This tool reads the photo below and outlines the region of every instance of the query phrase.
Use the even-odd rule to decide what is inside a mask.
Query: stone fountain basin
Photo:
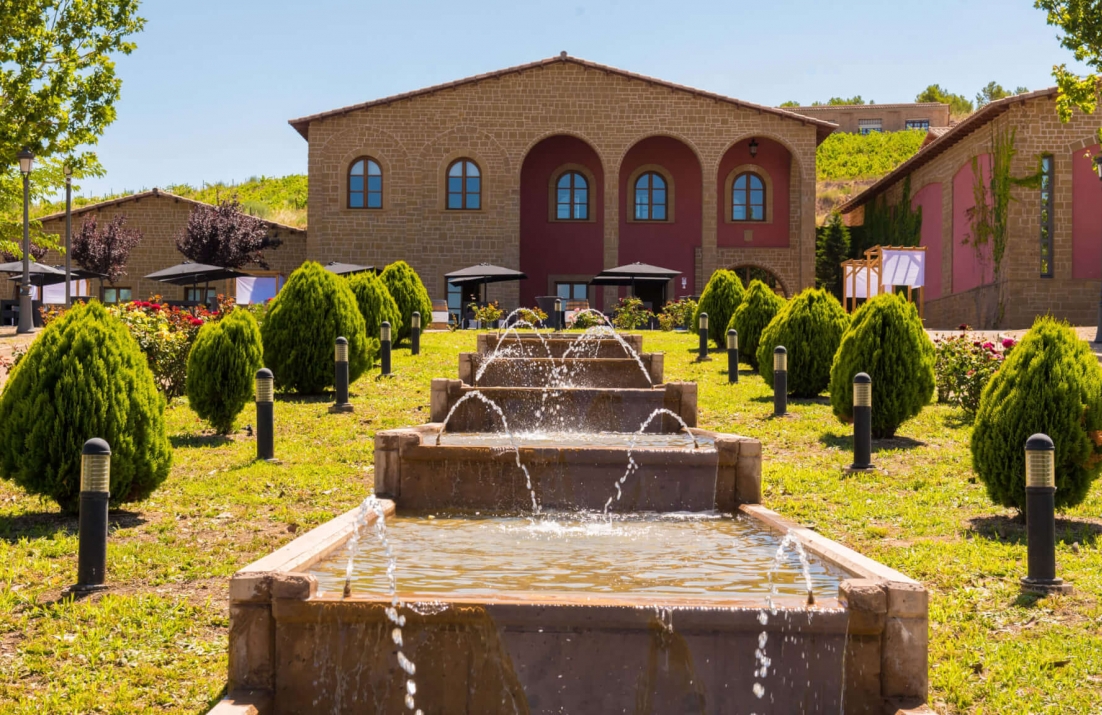
[[[519,346],[525,357],[545,358],[549,357],[560,358],[570,349],[572,356],[594,358],[630,358],[631,356],[619,341],[609,335],[595,335],[585,336],[584,346],[578,342],[583,338],[584,333],[542,333],[538,336],[534,333],[526,331],[509,331],[500,333],[479,333],[477,337],[477,352],[486,355],[492,354],[500,341],[505,341],[502,352],[512,346]],[[643,336],[639,334],[621,334],[620,336],[636,355],[642,353]]]
[[[499,406],[504,414],[510,431],[528,431],[542,428],[571,430],[583,432],[636,432],[655,410],[666,409],[676,415],[690,428],[697,425],[697,388],[695,383],[668,383],[646,388],[605,389],[575,387],[546,389],[539,387],[473,387],[458,379],[434,378],[431,384],[431,422],[444,422],[452,408],[471,392],[479,392]],[[503,431],[501,417],[477,398],[469,398],[448,418],[447,429],[454,432],[488,432]],[[665,414],[653,419],[647,431],[668,433],[677,431],[682,425],[674,418]]]
[[[404,652],[416,663],[417,703],[427,713],[586,713],[625,712],[676,713],[881,713],[922,704],[927,690],[927,593],[919,583],[757,505],[741,505],[739,513],[780,534],[792,533],[811,554],[845,574],[836,596],[822,594],[811,607],[802,599],[778,599],[766,625],[760,624],[761,598],[648,596],[631,594],[503,592],[476,598],[437,593],[424,598],[404,593]],[[238,572],[231,581],[229,695],[215,713],[404,713],[404,673],[398,666],[384,609],[389,603],[382,583],[376,593],[355,593],[349,598],[321,590],[310,569],[344,546],[354,529],[358,508],[336,518]],[[772,659],[763,699],[753,696],[755,651],[761,632],[768,633],[767,655]],[[375,547],[367,528],[365,548]]]
[[[644,389],[663,383],[664,354],[658,353],[644,353],[639,355],[643,368],[634,358],[574,358],[556,359],[541,357],[513,358],[499,356],[487,365],[476,381],[476,376],[490,356],[480,353],[461,353],[459,357],[459,379],[467,385],[486,386],[542,387],[564,382],[576,387],[633,388]]]
[[[491,511],[531,510],[532,500],[525,473],[517,466],[515,451],[501,446],[436,443],[442,425],[434,423],[414,427],[380,431],[375,436],[375,495],[395,500],[403,510],[448,510],[479,509]],[[759,440],[692,428],[701,445],[668,447],[640,444],[630,454],[638,467],[622,485],[622,496],[608,507],[615,512],[733,511],[739,503],[760,503],[761,447]],[[528,469],[540,508],[559,510],[601,510],[616,492],[614,483],[624,474],[628,464],[627,439],[621,439],[619,445],[602,444],[599,439],[583,445],[576,441],[552,446],[519,446],[521,463]]]

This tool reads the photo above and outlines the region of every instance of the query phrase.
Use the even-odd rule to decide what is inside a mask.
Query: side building
[[[600,270],[639,261],[682,272],[680,277],[639,297],[659,308],[663,299],[698,293],[714,269],[726,267],[769,279],[779,291],[790,294],[815,283],[815,148],[835,128],[833,124],[573,58],[564,53],[558,57],[297,119],[289,123],[309,142],[309,230],[307,255],[313,260],[382,265],[403,258],[420,273],[434,299],[447,296],[453,311],[469,298],[445,284],[445,273],[484,261],[526,272],[527,281],[490,285],[489,296],[507,307],[534,305],[536,296],[553,295],[589,300],[594,307],[609,309],[618,289],[595,290],[587,284]]]
[[[932,132],[923,148],[903,164],[839,208],[850,225],[862,225],[870,203],[882,196],[886,205],[897,206],[903,199],[905,182],[909,179],[910,207],[921,210],[920,245],[926,246],[926,323],[929,328],[948,329],[963,325],[1012,329],[1029,327],[1037,316],[1048,314],[1082,325],[1096,324],[1102,287],[1102,182],[1094,159],[1101,153],[1096,134],[1102,119],[1076,111],[1070,122],[1061,123],[1055,109],[1055,87],[994,101],[940,135]],[[991,221],[1006,221],[1005,252],[996,270],[991,241],[975,242],[978,195],[991,210]],[[1001,210],[991,198],[991,175],[998,144],[1009,143],[998,155],[1009,156],[1009,200]]]
[[[839,105],[828,105],[789,107],[792,112],[838,124],[838,132],[867,134],[871,132],[891,132],[916,129],[926,131],[950,126],[950,106],[943,103],[900,103],[895,104]]]

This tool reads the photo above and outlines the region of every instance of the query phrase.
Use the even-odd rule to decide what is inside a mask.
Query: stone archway
[[[783,281],[776,273],[769,269],[756,264],[743,263],[733,267],[730,269],[738,275],[744,286],[748,286],[752,280],[760,280],[780,295],[786,298],[790,297],[788,290]]]

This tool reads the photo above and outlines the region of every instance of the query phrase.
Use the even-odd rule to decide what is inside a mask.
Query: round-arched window
[[[447,174],[447,210],[477,210],[481,208],[481,176],[479,168],[476,163],[469,159],[459,159],[450,165]]]
[[[373,159],[365,157],[356,160],[349,169],[348,184],[348,208],[363,209],[382,209],[382,173],[379,164]]]
[[[666,221],[668,216],[667,198],[668,194],[666,181],[658,172],[645,172],[636,179],[634,189],[634,220],[639,221]]]
[[[568,171],[560,176],[556,183],[556,220],[588,220],[588,184],[584,175],[576,171]]]
[[[737,176],[732,185],[732,221],[765,221],[766,214],[765,207],[765,185],[760,176],[751,172],[744,172]]]

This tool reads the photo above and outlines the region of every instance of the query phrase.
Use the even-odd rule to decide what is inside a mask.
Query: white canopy
[[[924,286],[926,250],[900,250],[884,248],[881,252],[882,258],[882,278],[881,283],[886,286],[905,286],[916,288]]]
[[[879,268],[873,267],[860,266],[853,269],[847,269],[844,284],[844,297],[862,299],[877,295],[880,291]],[[868,284],[871,275],[872,291],[870,296]]]

